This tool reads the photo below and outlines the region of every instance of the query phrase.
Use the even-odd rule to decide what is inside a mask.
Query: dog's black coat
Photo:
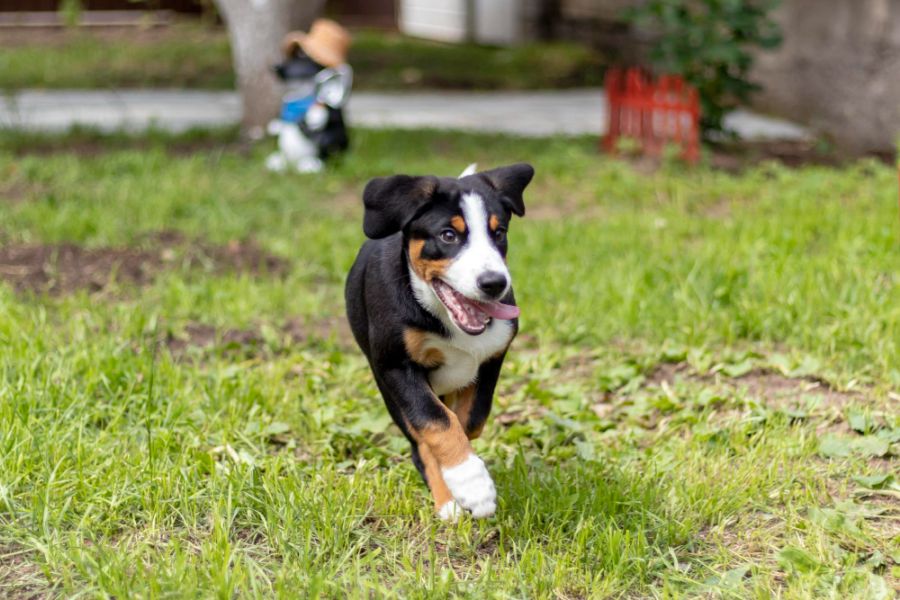
[[[354,337],[369,361],[375,380],[393,419],[412,444],[414,462],[427,483],[414,432],[433,425],[448,426],[447,411],[436,397],[428,382],[429,368],[412,359],[404,342],[404,332],[411,328],[449,337],[450,333],[442,321],[423,308],[413,294],[410,271],[410,241],[422,241],[421,258],[433,261],[452,260],[461,247],[442,245],[440,235],[452,217],[461,213],[460,204],[463,193],[475,192],[482,198],[488,211],[499,219],[498,234],[493,241],[502,256],[506,257],[507,245],[505,234],[511,215],[524,215],[522,192],[531,179],[534,170],[528,165],[521,164],[456,179],[452,178],[397,176],[372,180],[367,186],[364,195],[365,212],[364,231],[370,239],[364,243],[349,274],[345,289],[347,314]],[[474,404],[466,422],[461,424],[467,435],[480,430],[489,414],[494,392],[506,351],[481,363],[477,373]],[[506,304],[515,304],[512,288],[501,301]],[[513,322],[513,337],[519,325],[516,318]]]

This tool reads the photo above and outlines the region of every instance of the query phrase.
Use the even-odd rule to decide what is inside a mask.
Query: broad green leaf
[[[733,364],[726,364],[721,367],[721,372],[730,377],[737,378],[747,374],[754,369],[754,361],[749,359]]]
[[[272,436],[282,434],[290,431],[291,427],[287,423],[279,422],[272,422],[265,428],[263,433],[267,436]]]
[[[900,427],[896,427],[890,429],[886,428],[879,430],[876,435],[880,438],[885,440],[890,443],[895,443],[900,442]]]
[[[851,445],[848,440],[830,434],[820,438],[818,453],[827,458],[841,458],[850,456],[851,452]]]
[[[847,535],[855,538],[864,536],[858,525],[859,517],[855,516],[851,516],[835,509],[821,509],[814,507],[808,511],[809,518],[812,522],[826,530],[839,535]]]
[[[708,578],[704,583],[709,586],[730,589],[738,588],[750,572],[750,565],[743,565],[729,570],[722,574]]]
[[[886,565],[886,561],[885,557],[881,552],[876,550],[865,562],[866,566],[872,569],[878,569],[882,568]]]
[[[864,487],[871,489],[885,489],[885,488],[896,484],[894,475],[887,473],[868,476],[853,476],[852,479]]]
[[[580,458],[586,461],[596,461],[596,455],[594,447],[590,442],[580,440],[576,440],[575,445],[577,449],[577,453]]]
[[[793,546],[789,546],[781,550],[778,556],[779,563],[785,568],[803,573],[813,573],[821,570],[821,564],[817,561],[808,553],[804,550]]]
[[[855,431],[865,434],[869,432],[873,428],[874,424],[870,416],[862,411],[853,409],[848,412],[847,418],[849,426]]]
[[[890,444],[885,440],[871,435],[869,435],[852,441],[852,446],[853,450],[865,456],[874,457],[882,457],[888,454],[890,450]]]

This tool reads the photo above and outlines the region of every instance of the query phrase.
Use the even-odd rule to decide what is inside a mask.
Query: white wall
[[[401,0],[399,4],[399,24],[402,32],[409,35],[442,41],[453,42],[459,42],[467,39],[467,0]]]
[[[399,0],[399,24],[402,32],[413,36],[449,42],[460,42],[470,39],[485,44],[508,45],[522,42],[524,38],[525,6],[529,0]]]
[[[521,0],[475,0],[475,41],[487,44],[508,45],[522,41],[522,30],[523,20]]]

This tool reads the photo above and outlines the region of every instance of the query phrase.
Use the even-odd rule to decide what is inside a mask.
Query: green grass
[[[224,29],[187,21],[159,30],[145,30],[100,34],[77,30],[56,32],[29,39],[20,36],[0,46],[0,89],[8,91],[25,88],[98,88],[171,87],[227,89],[235,87],[229,44]],[[447,44],[411,38],[394,33],[372,30],[355,31],[349,61],[354,68],[354,89],[361,90],[469,89],[527,89],[602,85],[604,62],[586,47],[569,43],[536,43],[510,48],[498,48],[468,44]]]
[[[235,87],[229,44],[224,30],[190,23],[183,23],[161,30],[137,30],[105,35],[80,30],[58,31],[28,39],[21,35],[0,47],[0,89],[8,91],[25,88],[98,88],[175,87],[226,89]]]
[[[540,42],[505,48],[490,47],[471,44],[449,44],[417,39],[395,34],[371,30],[355,32],[349,60],[354,69],[354,85],[361,89],[391,90],[414,89],[507,89],[511,90],[595,86],[602,86],[605,64],[601,57],[584,46],[565,42]]]
[[[97,295],[32,296],[0,286],[0,593],[138,597],[347,597],[566,597],[889,598],[900,577],[897,468],[900,307],[896,173],[878,163],[790,170],[771,163],[737,175],[667,166],[650,175],[596,154],[591,139],[528,140],[451,133],[355,130],[354,151],[322,176],[271,176],[261,167],[267,149],[217,149],[230,135],[116,137],[107,152],[84,149],[99,139],[6,137],[0,144],[0,243],[69,241],[93,247],[152,244],[146,234],[173,229],[214,244],[252,237],[292,267],[285,277],[234,275],[177,261],[145,289],[116,285]],[[489,167],[518,160],[531,160],[538,173],[526,196],[528,216],[512,225],[510,263],[523,312],[522,328],[501,380],[494,418],[476,447],[496,479],[500,501],[496,518],[447,526],[433,518],[429,496],[408,460],[406,444],[388,419],[361,355],[339,335],[342,280],[362,239],[359,193],[368,177],[398,172],[456,174],[472,160]],[[199,323],[261,332],[256,346],[221,343],[174,356],[156,341]],[[309,340],[289,344],[280,329],[289,318],[309,324]],[[678,375],[662,380],[653,373],[661,365]]]

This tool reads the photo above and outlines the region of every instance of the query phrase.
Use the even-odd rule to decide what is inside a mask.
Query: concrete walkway
[[[576,90],[513,92],[449,92],[383,93],[357,92],[351,98],[347,113],[350,124],[371,127],[441,128],[538,136],[561,134],[601,134],[605,132],[606,104],[602,89],[580,89]],[[0,99],[0,128],[9,128],[59,132],[78,125],[109,131],[118,130],[139,131],[152,127],[177,132],[193,128],[225,126],[237,123],[240,117],[240,102],[237,93],[177,90],[93,91],[23,91]],[[812,137],[808,130],[788,122],[743,111],[735,111],[726,118],[726,125],[746,139],[768,139],[799,140]]]

